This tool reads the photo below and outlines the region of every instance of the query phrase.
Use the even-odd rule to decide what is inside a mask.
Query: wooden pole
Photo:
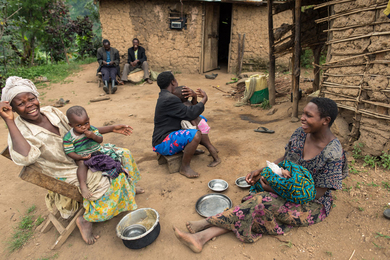
[[[299,94],[299,87],[300,71],[300,67],[301,45],[301,1],[303,0],[296,0],[295,3],[295,26],[294,49],[294,68],[293,73],[294,77],[293,94],[293,98],[292,121],[299,121],[298,116]]]
[[[237,62],[237,66],[236,70],[237,74],[239,74],[239,70],[241,58],[240,56],[241,50],[241,34],[238,34],[238,51]]]
[[[239,65],[239,74],[241,74],[242,70],[243,60],[245,45],[245,34],[243,34],[242,42],[241,47],[242,51],[241,49],[241,53]]]
[[[314,66],[313,71],[314,75],[313,88],[313,92],[319,90],[320,74],[320,67],[318,66]],[[320,62],[321,46],[317,46],[317,47],[313,49],[314,59],[314,64],[320,65],[319,64]]]
[[[274,46],[274,42],[273,21],[273,17],[272,10],[273,0],[269,0],[267,1],[268,13],[268,21],[269,41],[269,82],[268,80],[269,86],[268,85],[269,93],[269,101],[271,106],[275,105],[275,63]]]

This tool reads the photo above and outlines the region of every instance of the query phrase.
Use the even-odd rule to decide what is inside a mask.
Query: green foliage
[[[359,206],[358,209],[360,211],[364,211],[364,208]]]
[[[362,154],[362,149],[360,149],[364,146],[363,143],[357,143],[359,144],[355,144],[352,151],[352,155],[354,159],[361,159],[363,157]]]
[[[376,234],[375,238],[382,237],[389,239],[390,239],[390,236],[381,234],[380,232],[376,232]]]
[[[385,169],[390,170],[390,154],[386,153],[387,152],[382,151],[382,155],[380,156],[382,165]]]
[[[388,181],[384,182],[386,181],[382,181],[382,186],[389,191],[390,191],[390,182]]]
[[[353,160],[348,164],[349,170],[349,172],[353,174],[357,174],[356,175],[360,173],[360,171],[355,168],[355,160]]]
[[[301,58],[301,67],[306,68],[312,68],[313,56],[313,51],[310,49],[306,49],[302,51]]]
[[[36,207],[35,205],[32,205],[27,211],[28,214],[34,211],[35,211]]]
[[[376,157],[370,155],[366,155],[363,160],[364,160],[364,162],[363,166],[371,166],[369,167],[375,168],[375,167],[378,163],[379,159]]]
[[[270,104],[269,100],[265,99],[264,99],[260,106],[262,109],[267,110],[271,108],[272,106]]]
[[[326,254],[331,257],[333,256],[333,253],[329,251],[326,251]]]
[[[36,219],[35,226],[38,226],[42,224],[45,219],[41,216],[40,216]]]

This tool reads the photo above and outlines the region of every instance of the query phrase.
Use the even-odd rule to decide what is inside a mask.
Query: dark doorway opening
[[[230,3],[221,3],[220,6],[220,13],[219,30],[218,53],[218,64],[220,68],[224,68],[227,69],[229,56],[229,50],[231,33],[232,11],[232,4]]]

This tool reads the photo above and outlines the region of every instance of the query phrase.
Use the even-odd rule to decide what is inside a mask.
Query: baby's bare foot
[[[86,186],[84,187],[80,187],[81,193],[83,197],[83,198],[87,199],[91,198],[92,194],[88,189]]]
[[[141,194],[145,193],[145,190],[144,189],[140,187],[136,187],[136,194]]]

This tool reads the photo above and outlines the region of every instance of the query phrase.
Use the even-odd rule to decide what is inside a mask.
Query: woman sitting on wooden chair
[[[9,131],[8,142],[10,154],[13,160],[17,165],[26,166],[34,164],[40,167],[45,174],[74,185],[78,186],[76,172],[77,166],[73,160],[66,156],[63,147],[63,137],[70,129],[67,119],[60,110],[49,106],[41,108],[38,99],[39,94],[34,84],[29,80],[18,77],[9,77],[2,91],[0,106],[0,115],[8,126]],[[88,172],[87,183],[92,191],[93,198],[83,200],[83,206],[86,212],[76,220],[82,236],[87,244],[93,244],[98,237],[92,234],[92,222],[100,222],[108,220],[122,212],[137,209],[134,197],[136,193],[135,185],[140,178],[140,174],[136,164],[129,150],[123,149],[122,166],[128,170],[128,178],[123,172],[110,183],[109,179],[102,176],[101,172]],[[56,205],[63,218],[70,218],[78,208],[77,202],[63,196],[50,192],[46,197],[47,205]],[[131,127],[126,125],[98,127],[100,134],[112,132],[128,135],[132,134]],[[20,116],[14,119],[13,111]],[[137,193],[142,193],[143,189],[138,189]]]

